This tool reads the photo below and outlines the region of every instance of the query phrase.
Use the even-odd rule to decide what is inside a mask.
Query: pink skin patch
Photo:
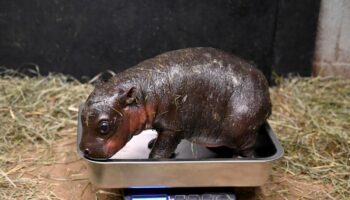
[[[222,147],[223,145],[207,144],[204,144],[205,147],[213,148],[216,147]]]
[[[110,139],[106,142],[106,146],[105,146],[108,158],[109,157],[111,157],[123,147],[127,143],[121,138],[112,138]]]

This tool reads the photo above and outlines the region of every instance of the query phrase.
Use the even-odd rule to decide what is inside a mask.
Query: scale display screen
[[[148,195],[146,196],[133,196],[132,195],[131,200],[168,200],[167,196],[154,196]]]
[[[232,188],[155,188],[133,189],[124,189],[124,200],[236,200],[236,197]]]

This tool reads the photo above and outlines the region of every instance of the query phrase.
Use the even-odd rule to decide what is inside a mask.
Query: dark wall
[[[319,1],[311,0],[306,4],[300,0],[290,3],[286,1],[270,0],[238,0],[234,1],[226,0],[146,0],[98,0],[57,0],[53,1],[41,0],[0,0],[0,65],[13,68],[24,68],[37,65],[44,74],[50,71],[66,73],[79,78],[85,75],[91,77],[102,71],[109,69],[117,72],[163,52],[176,49],[199,46],[209,46],[219,48],[236,54],[254,62],[268,77],[273,70],[284,73],[295,72],[309,76],[311,68],[311,62],[316,27],[309,24],[316,24],[318,12]],[[289,24],[301,24],[298,31],[291,32],[299,35],[292,41],[294,45],[307,45],[303,48],[296,48],[289,52],[288,42],[282,42],[291,37],[288,33]],[[283,59],[287,62],[293,61],[296,68],[290,67],[280,70],[279,66],[284,67]],[[296,17],[287,18],[298,10]],[[294,57],[299,55],[303,53],[303,57]],[[301,28],[310,27],[305,29],[305,34]],[[304,36],[309,34],[313,37]]]
[[[274,73],[281,74],[296,73],[303,76],[310,76],[312,72],[312,61],[314,53],[315,42],[320,4],[320,0],[279,0],[276,18],[276,27],[273,46],[273,53],[271,66]]]

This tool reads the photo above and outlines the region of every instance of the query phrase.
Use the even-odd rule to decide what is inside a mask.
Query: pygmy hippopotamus
[[[257,131],[270,115],[271,107],[267,81],[263,74],[250,63],[234,55],[212,48],[189,48],[167,52],[142,62],[117,74],[104,83],[97,85],[86,101],[81,114],[82,128],[82,137],[80,145],[80,149],[86,157],[97,159],[107,159],[117,152],[134,136],[146,129],[154,129],[159,133],[149,156],[152,159],[169,159],[182,139],[209,147],[217,147],[224,146],[233,149],[241,156],[248,157],[253,156],[253,149],[256,139]]]

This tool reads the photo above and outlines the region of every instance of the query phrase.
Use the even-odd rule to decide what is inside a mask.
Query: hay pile
[[[279,80],[279,86],[271,89],[271,97],[273,101],[273,114],[269,120],[282,143],[286,152],[284,159],[276,164],[275,170],[301,177],[305,179],[319,180],[326,184],[331,185],[332,191],[328,194],[328,198],[339,199],[350,197],[350,182],[349,178],[350,168],[350,137],[349,133],[350,123],[350,81],[331,78],[290,78]],[[46,77],[38,76],[31,78],[7,72],[0,76],[0,181],[0,199],[22,198],[45,199],[58,199],[54,193],[43,193],[38,187],[46,184],[43,179],[31,178],[25,175],[26,171],[30,171],[34,166],[42,164],[50,164],[50,152],[54,140],[60,138],[66,129],[74,129],[76,125],[77,110],[78,106],[92,90],[92,86],[88,84],[82,84],[71,78],[61,75],[50,75]],[[30,161],[22,159],[18,152],[22,149],[33,149],[34,153],[40,151],[43,155],[35,155]],[[22,165],[29,162],[31,166]]]
[[[29,178],[30,171],[37,166],[53,162],[50,151],[55,140],[63,136],[61,130],[68,129],[76,127],[76,122],[78,105],[85,99],[92,88],[90,85],[84,85],[69,77],[61,75],[50,75],[46,77],[38,75],[32,78],[15,72],[6,70],[0,77],[0,199],[17,199],[22,198],[45,199],[57,199],[54,193],[43,193],[39,186],[46,184],[41,178]],[[24,152],[21,150],[32,151],[34,156],[22,158]]]
[[[350,80],[344,80],[333,78],[318,78],[292,78],[279,80],[279,86],[271,90],[271,97],[273,101],[273,113],[269,121],[281,141],[286,153],[282,162],[279,166],[275,166],[275,169],[282,170],[292,175],[305,177],[309,179],[320,180],[325,184],[330,184],[332,187],[332,192],[327,196],[332,199],[345,199],[350,197],[350,94]]]

